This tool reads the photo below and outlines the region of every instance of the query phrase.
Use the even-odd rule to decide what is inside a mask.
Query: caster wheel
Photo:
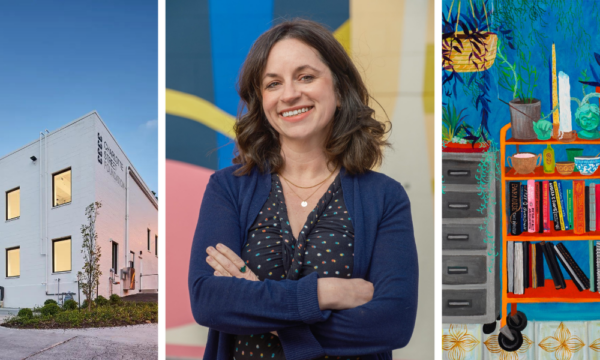
[[[516,329],[509,328],[514,340],[509,340],[503,333],[499,333],[498,338],[498,342],[500,347],[504,350],[508,352],[513,352],[518,350],[522,346],[523,342],[523,337],[520,331],[514,330]]]
[[[521,331],[527,326],[527,318],[523,312],[517,311],[516,315],[513,317],[510,316],[510,313],[506,318],[506,323],[509,328]]]
[[[490,323],[484,324],[482,329],[485,335],[490,334],[494,332],[496,328],[496,323],[495,321]]]

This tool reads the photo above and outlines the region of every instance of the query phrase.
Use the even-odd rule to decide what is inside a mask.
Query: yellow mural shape
[[[350,41],[351,19],[347,19],[337,30],[334,31],[333,35],[344,48],[349,55],[351,55],[351,39]]]
[[[220,109],[208,101],[194,95],[170,89],[166,89],[166,102],[165,106],[167,114],[183,117],[200,123],[231,138],[236,137],[233,129],[235,122],[235,117]]]

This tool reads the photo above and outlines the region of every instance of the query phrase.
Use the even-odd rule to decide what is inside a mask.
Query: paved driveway
[[[33,360],[54,359],[158,359],[158,324],[147,324],[134,326],[76,330],[29,330],[0,327],[0,359],[29,359]]]

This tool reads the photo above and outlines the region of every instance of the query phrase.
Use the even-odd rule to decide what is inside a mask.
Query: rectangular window
[[[53,273],[60,272],[71,271],[71,238],[63,238],[63,239],[52,240],[53,260]]]
[[[71,169],[67,169],[53,175],[53,207],[71,202],[72,196],[72,188],[71,173]]]
[[[6,192],[6,220],[14,219],[20,217],[20,188],[17,188]]]
[[[6,250],[6,277],[15,277],[20,276],[20,247],[11,248]]]
[[[151,232],[149,228],[147,231],[147,250],[150,251],[151,251]]]
[[[157,257],[158,253],[158,236],[155,236],[155,254]]]
[[[117,243],[113,241],[112,244],[112,268],[113,268],[115,273],[119,272],[118,271],[118,245]]]

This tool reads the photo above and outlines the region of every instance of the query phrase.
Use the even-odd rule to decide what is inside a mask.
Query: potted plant
[[[512,100],[508,104],[510,108],[512,133],[513,139],[526,140],[533,140],[537,138],[537,134],[535,133],[533,123],[540,119],[541,109],[541,101],[533,96],[534,89],[536,88],[538,79],[537,70],[531,63],[531,53],[522,51],[518,51],[519,63],[511,64],[503,53],[504,47],[501,41],[498,47],[497,55],[500,61],[499,70],[499,85],[512,93]]]
[[[478,72],[488,70],[493,64],[496,57],[496,53],[497,35],[489,30],[489,25],[485,1],[483,2],[481,8],[471,3],[471,12],[461,16],[460,10],[461,4],[459,0],[457,15],[452,15],[452,9],[454,2],[450,6],[447,18],[443,18],[443,30],[442,45],[443,69],[453,73],[470,72]]]
[[[475,152],[485,152],[489,147],[489,142],[485,136],[481,136],[480,132],[484,131],[481,127],[477,132],[473,132],[472,126],[464,122],[466,115],[463,116],[464,108],[459,111],[449,103],[443,109],[442,119],[443,123],[442,134],[443,152],[466,152],[470,153]]]

